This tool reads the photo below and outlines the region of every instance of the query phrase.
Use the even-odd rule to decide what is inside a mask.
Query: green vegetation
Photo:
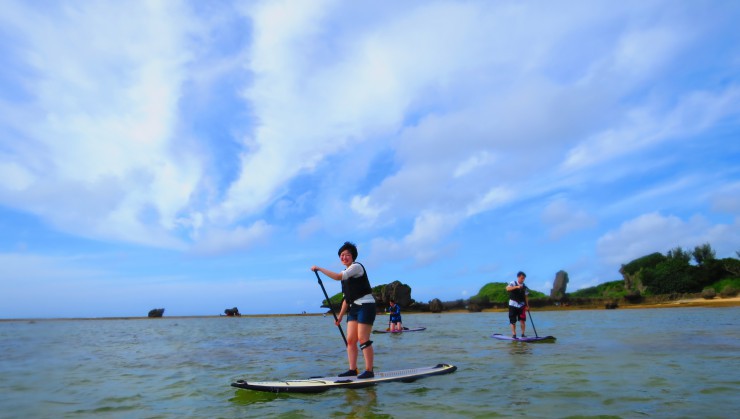
[[[476,295],[470,298],[470,302],[483,305],[499,303],[508,303],[509,295],[507,291],[506,292],[507,283],[499,282],[492,282],[494,283],[489,283],[483,286]],[[529,299],[542,298],[547,297],[544,293],[530,289]]]
[[[341,308],[341,304],[343,299],[343,293],[340,292],[330,297],[330,299],[331,303],[336,310],[338,310]],[[324,298],[321,307],[325,307],[328,308],[329,306]]]
[[[696,247],[692,253],[685,251],[680,247],[670,250],[662,259],[654,254],[648,256],[651,263],[635,264],[636,261],[644,261],[647,257],[641,258],[626,265],[622,269],[623,273],[627,274],[631,272],[637,274],[642,288],[632,287],[639,291],[646,291],[650,294],[656,295],[678,293],[696,293],[713,284],[732,275],[726,268],[727,264],[732,264],[731,260],[716,259],[710,245],[706,244]],[[635,266],[640,265],[639,270],[635,273]],[[692,257],[696,263],[695,265],[690,264]]]
[[[716,282],[709,287],[719,294],[724,294],[722,293],[732,294],[732,289],[736,290],[735,291],[735,296],[740,288],[740,278],[735,277],[733,278],[726,278]],[[732,296],[731,294],[727,296]]]
[[[699,266],[703,265],[705,261],[716,260],[716,254],[715,252],[708,243],[703,244],[703,245],[695,247],[695,248],[692,254],[694,259]]]
[[[503,303],[508,301],[508,294],[505,289],[507,285],[506,283],[498,282],[485,284],[479,291],[478,294],[472,297],[471,300],[478,303]]]
[[[667,258],[661,254],[657,252],[639,258],[632,261],[627,264],[622,266],[621,273],[628,275],[634,275],[638,273],[641,269],[652,269]]]
[[[570,298],[621,298],[625,296],[627,292],[625,288],[623,279],[615,281],[607,282],[596,286],[583,289],[567,294]]]

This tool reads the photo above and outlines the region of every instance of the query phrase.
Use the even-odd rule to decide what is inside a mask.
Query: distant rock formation
[[[411,297],[411,287],[398,281],[394,281],[388,284],[383,285],[373,293],[377,304],[382,307],[388,306],[391,299],[392,299],[402,308],[408,308],[414,301]]]
[[[234,308],[228,309],[228,308],[224,310],[225,315],[231,317],[237,316],[241,316],[241,315],[237,307],[232,307]]]
[[[443,308],[443,304],[442,301],[437,298],[435,298],[429,302],[429,310],[433,313],[438,313],[442,312]]]
[[[164,308],[157,308],[150,310],[148,314],[148,317],[152,318],[156,318],[163,317],[163,314],[165,310]]]
[[[555,300],[560,300],[565,296],[568,282],[569,282],[569,278],[567,272],[562,270],[557,272],[553,286],[551,290],[550,297]]]

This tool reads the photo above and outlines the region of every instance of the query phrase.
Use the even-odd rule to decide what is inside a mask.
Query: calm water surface
[[[556,343],[523,343],[492,340],[491,333],[509,333],[505,313],[403,315],[405,326],[427,326],[427,331],[397,335],[373,335],[377,370],[400,369],[450,363],[459,366],[455,374],[427,378],[411,383],[389,383],[366,389],[330,391],[316,395],[276,395],[235,389],[228,385],[236,379],[265,380],[308,377],[344,371],[347,366],[342,340],[330,316],[96,320],[16,321],[0,322],[0,418],[228,418],[265,416],[291,418],[342,417],[517,417],[735,417],[740,408],[740,307],[533,312],[538,335],[556,335]],[[376,322],[376,328],[385,327],[383,315]]]

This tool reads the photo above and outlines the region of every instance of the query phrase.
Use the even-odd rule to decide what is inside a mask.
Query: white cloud
[[[415,219],[413,230],[404,238],[404,243],[412,248],[421,248],[429,244],[433,243],[453,229],[457,223],[457,219],[443,214],[426,212],[422,214]]]
[[[468,174],[472,172],[478,168],[491,164],[495,161],[495,157],[490,153],[486,150],[476,152],[476,153],[458,165],[456,169],[453,172],[452,176],[455,178],[461,177]]]
[[[717,253],[718,257],[732,257],[733,247],[740,243],[740,222],[736,220],[735,224],[712,224],[705,218],[701,216],[695,216],[685,221],[678,217],[669,215],[665,216],[658,213],[649,213],[624,222],[617,230],[606,233],[597,242],[597,251],[599,255],[606,263],[617,265],[627,263],[639,257],[656,252],[664,253],[678,246],[690,251],[696,246],[709,243]]]
[[[11,192],[18,192],[26,189],[33,184],[34,179],[31,173],[26,168],[19,164],[11,161],[7,162],[0,162],[0,178],[2,178],[6,188]]]
[[[615,127],[610,127],[586,139],[568,152],[568,156],[562,164],[562,169],[566,171],[602,164],[607,161],[648,148],[663,142],[681,140],[700,132],[712,124],[725,117],[738,114],[740,106],[740,88],[732,86],[718,93],[700,91],[687,94],[673,107],[665,111],[660,104],[655,103],[639,106],[627,111],[624,119]]]
[[[350,205],[353,211],[365,218],[372,220],[376,219],[384,210],[384,206],[375,206],[370,202],[370,198],[367,196],[362,197],[358,196],[354,196],[351,200]]]
[[[413,259],[420,265],[425,265],[440,257],[449,251],[450,244],[441,243],[457,226],[460,220],[459,216],[447,214],[430,212],[424,212],[415,218],[412,230],[400,240],[380,238],[372,241],[372,249],[374,257],[388,260]]]
[[[82,6],[58,5],[57,13],[45,13],[28,4],[16,8],[8,26],[14,35],[22,37],[24,50],[17,65],[28,67],[26,92],[33,100],[20,104],[21,109],[14,113],[15,136],[1,140],[12,151],[2,159],[17,159],[14,183],[0,188],[0,201],[10,206],[30,211],[47,219],[60,229],[90,237],[111,238],[164,246],[178,246],[170,235],[176,227],[175,219],[188,204],[201,176],[201,163],[188,149],[188,139],[178,138],[175,130],[181,85],[186,77],[184,67],[190,59],[188,39],[192,26],[186,13],[174,4],[163,5],[143,2],[122,7],[103,3],[86,3]],[[117,196],[104,199],[107,190],[116,191]],[[96,207],[96,211],[85,211],[85,204]],[[9,162],[0,162],[7,170]],[[30,27],[23,22],[35,22]]]
[[[475,129],[476,124],[489,114],[475,102],[485,98],[480,86],[472,85],[468,78],[485,72],[498,53],[509,53],[514,49],[504,44],[495,44],[506,51],[489,51],[487,45],[501,29],[491,29],[484,22],[496,12],[463,4],[439,3],[412,8],[385,21],[364,21],[356,32],[342,26],[330,41],[318,37],[327,35],[320,28],[341,13],[341,9],[324,8],[320,3],[315,9],[300,2],[300,17],[284,11],[285,3],[268,3],[253,12],[256,34],[251,63],[256,75],[254,84],[246,93],[246,97],[254,107],[259,124],[249,143],[250,151],[242,156],[242,169],[239,179],[231,186],[225,202],[212,216],[230,220],[241,215],[257,213],[285,191],[285,184],[296,175],[313,169],[329,156],[344,152],[358,142],[385,137],[399,130],[405,118],[430,95],[459,96],[461,101],[469,94],[474,104],[454,103],[463,110],[452,109],[453,121],[466,125],[463,131],[448,129],[449,136],[424,131],[418,136],[404,136],[395,150],[404,168],[397,176],[406,196],[391,190],[390,194],[404,200],[393,204],[399,207],[414,199],[408,195],[410,183],[416,193],[428,195],[420,204],[424,205],[430,195],[417,180],[435,181],[426,175],[433,170],[438,178],[456,170],[459,176],[489,162],[485,129]],[[472,155],[484,160],[462,162],[450,160]],[[274,25],[273,18],[283,12],[288,13],[284,21]],[[324,42],[331,42],[334,54],[326,57]],[[443,156],[440,161],[429,162],[431,155]],[[322,57],[323,61],[310,61],[313,56]],[[414,180],[406,181],[404,176],[412,176]]]
[[[691,37],[686,31],[686,27],[678,28],[670,27],[666,25],[657,25],[638,29],[625,32],[614,49],[613,56],[609,57],[610,71],[620,75],[623,80],[628,79],[636,81],[641,81],[652,78],[657,73],[662,72],[675,56],[680,52],[681,48]]]
[[[494,187],[489,190],[481,197],[475,201],[470,203],[466,211],[466,216],[471,216],[483,212],[491,210],[510,202],[516,198],[516,194],[507,187]]]
[[[557,199],[547,205],[542,212],[542,219],[545,224],[549,226],[548,236],[553,240],[559,240],[564,236],[572,232],[592,227],[597,224],[595,217],[589,214],[584,210],[574,206],[566,200],[562,199]]]
[[[685,234],[681,230],[684,226],[682,220],[674,216],[663,216],[657,213],[649,213],[623,223],[618,230],[609,232],[600,238],[597,243],[598,254],[608,263],[616,264],[627,263],[634,259],[657,251],[664,252],[680,244]]]
[[[202,236],[198,238],[197,242],[193,249],[194,252],[204,254],[214,254],[244,250],[263,242],[268,239],[274,228],[268,224],[263,220],[258,220],[248,227],[237,226],[226,229],[216,228],[209,228],[199,232]]]

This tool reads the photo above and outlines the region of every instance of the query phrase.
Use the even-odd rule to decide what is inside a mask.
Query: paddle
[[[325,289],[322,281],[319,276],[318,271],[314,270],[316,276],[319,284],[320,285],[333,316],[336,323],[338,320],[336,314],[330,299]],[[338,328],[346,346],[347,346],[347,341],[340,323],[336,325]]]
[[[527,311],[529,312],[529,316],[528,316],[532,325],[532,327],[535,333],[535,337],[538,337],[536,329],[534,324],[533,321],[531,314],[531,310],[528,309]]]

